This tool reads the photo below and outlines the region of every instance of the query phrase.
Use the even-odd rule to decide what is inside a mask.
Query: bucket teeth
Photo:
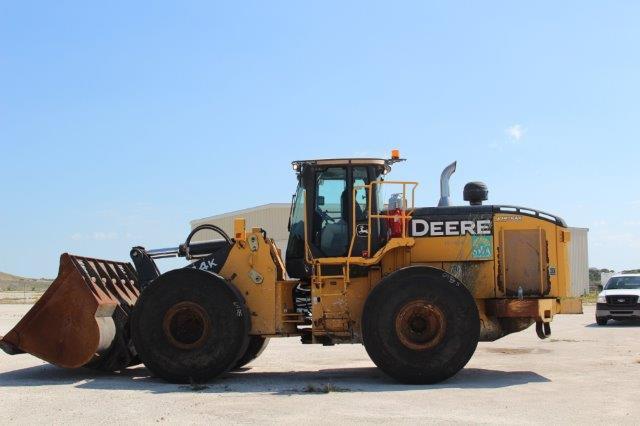
[[[128,319],[139,295],[136,273],[131,264],[70,255],[66,253],[61,256],[59,274],[48,289],[13,329],[0,339],[0,348],[11,354],[27,352],[55,365],[70,368],[85,366],[106,370],[118,370],[137,362],[130,343]]]

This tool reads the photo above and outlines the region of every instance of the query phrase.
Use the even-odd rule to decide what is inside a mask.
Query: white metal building
[[[573,296],[581,296],[589,292],[589,278],[588,247],[588,228],[575,228],[570,228],[571,236],[569,251],[569,257],[571,268],[571,284]]]
[[[195,220],[190,223],[192,229],[199,225],[206,223],[219,226],[232,237],[233,235],[234,218],[243,217],[246,221],[247,229],[254,227],[260,227],[266,230],[269,237],[274,239],[284,256],[288,239],[288,232],[287,228],[290,209],[290,203],[272,203]],[[572,290],[572,296],[580,296],[589,292],[588,233],[588,228],[570,228],[571,233],[570,248],[570,255]],[[219,238],[213,231],[203,230],[196,235],[193,241],[202,241]]]
[[[273,239],[284,255],[288,240],[288,220],[291,206],[290,203],[270,203],[251,208],[225,213],[191,221],[190,224],[192,229],[202,224],[212,224],[221,227],[229,236],[233,237],[234,229],[234,219],[240,217],[245,218],[247,230],[253,227],[259,227],[265,229],[268,237]],[[193,241],[203,241],[220,238],[214,231],[204,230],[196,234]]]

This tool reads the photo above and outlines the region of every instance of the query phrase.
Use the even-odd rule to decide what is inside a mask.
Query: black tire
[[[597,325],[602,326],[603,326],[607,325],[608,321],[608,318],[604,317],[596,317],[596,321]]]
[[[234,370],[242,367],[249,363],[258,357],[264,350],[268,344],[269,339],[261,336],[250,336],[249,344],[242,357],[238,360],[233,368]]]
[[[148,285],[139,298],[132,314],[131,325],[132,340],[141,360],[154,375],[175,383],[203,383],[231,369],[245,352],[249,342],[250,320],[249,312],[239,291],[217,274],[190,268],[184,268],[165,273]]]
[[[112,316],[115,327],[115,336],[112,344],[108,351],[103,355],[95,358],[85,365],[85,367],[99,371],[110,372],[119,371],[131,366],[140,364],[140,360],[134,352],[131,341],[129,322],[130,310],[126,310],[121,306],[117,306]]]
[[[362,322],[364,345],[373,362],[388,375],[402,383],[428,384],[440,382],[452,376],[465,366],[475,351],[479,339],[480,321],[475,300],[461,282],[451,275],[439,269],[418,266],[404,268],[385,277],[370,293],[365,303]]]

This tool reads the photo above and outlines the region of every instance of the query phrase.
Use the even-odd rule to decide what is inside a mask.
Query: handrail
[[[352,207],[351,240],[346,258],[338,257],[328,262],[324,261],[332,258],[315,259],[310,248],[308,236],[307,197],[306,190],[303,190],[303,205],[304,239],[305,261],[309,264],[314,266],[314,274],[316,279],[322,279],[322,264],[342,264],[345,289],[350,279],[350,264],[369,263],[387,251],[400,246],[412,245],[412,241],[405,241],[408,237],[407,221],[411,218],[415,210],[415,192],[419,182],[412,181],[373,181],[366,185],[358,185],[353,187],[352,200]],[[372,199],[375,185],[391,184],[402,185],[402,202],[400,215],[378,214],[372,214]],[[402,235],[394,244],[389,242],[373,256],[371,252],[371,231],[372,219],[398,219],[402,221]],[[353,250],[357,236],[356,229],[356,194],[358,189],[365,189],[367,193],[367,222],[368,226],[367,241],[367,247],[368,257],[353,256]],[[412,185],[410,208],[407,208],[407,185]],[[331,276],[337,278],[341,276]]]
[[[351,233],[352,235],[346,259],[346,267],[345,282],[349,282],[349,268],[350,260],[353,256],[353,250],[357,236],[356,227],[356,194],[359,189],[365,189],[367,193],[367,253],[371,257],[371,231],[372,219],[400,219],[402,222],[402,238],[407,238],[407,220],[411,218],[415,210],[415,192],[419,183],[412,181],[380,181],[371,181],[368,185],[359,185],[353,187],[352,200],[352,216]],[[391,184],[402,185],[401,215],[397,215],[371,214],[373,192],[376,185],[380,186],[384,184]],[[410,210],[406,208],[407,185],[412,185],[411,194],[411,205]],[[363,256],[356,256],[360,258]]]
[[[493,208],[501,213],[506,214],[519,214],[531,217],[535,217],[544,220],[554,223],[558,225],[566,227],[566,224],[564,220],[558,216],[547,212],[525,207],[509,205],[498,205]]]

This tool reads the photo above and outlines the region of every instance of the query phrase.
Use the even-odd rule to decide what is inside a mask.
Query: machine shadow
[[[134,390],[161,394],[166,393],[191,392],[206,393],[266,393],[276,395],[309,394],[321,394],[333,392],[397,392],[413,390],[460,389],[493,389],[532,383],[551,382],[547,378],[530,371],[504,371],[473,368],[466,368],[447,381],[433,385],[412,385],[400,384],[387,377],[375,367],[322,369],[318,371],[260,372],[248,368],[244,371],[228,373],[205,385],[182,385],[172,384],[151,376],[147,369],[141,366],[131,368],[115,373],[102,373],[87,369],[67,370],[46,364],[8,372],[0,373],[0,387],[72,385],[82,389]]]

